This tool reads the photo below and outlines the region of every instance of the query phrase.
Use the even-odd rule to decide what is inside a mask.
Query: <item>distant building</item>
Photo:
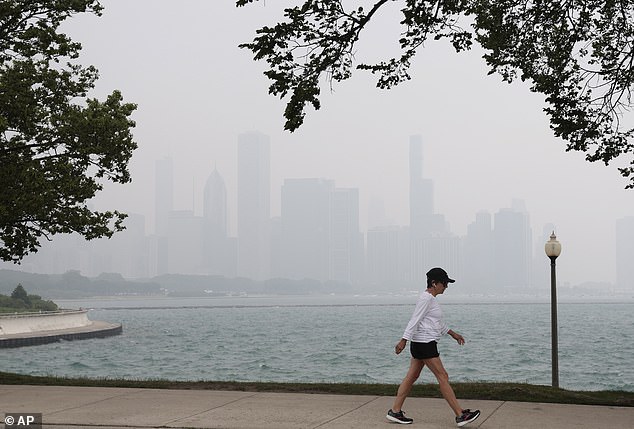
[[[445,234],[435,234],[413,241],[412,248],[412,277],[415,282],[420,284],[426,280],[426,272],[433,267],[442,267],[448,271],[453,278],[461,278],[461,238],[447,233]]]
[[[203,202],[203,269],[205,273],[235,278],[237,266],[237,255],[235,247],[235,240],[228,237],[227,214],[227,194],[225,182],[217,170],[215,168],[208,178],[204,189]]]
[[[362,277],[364,262],[364,248],[363,237],[359,228],[359,193],[357,188],[335,188],[332,192],[331,198],[330,223],[330,244],[329,248],[330,268],[329,279],[352,284],[359,282]]]
[[[148,257],[148,242],[145,232],[145,217],[138,214],[129,214],[127,218],[124,220],[125,230],[117,233],[109,240],[101,240],[101,244],[105,247],[105,252],[102,256],[110,255],[110,269],[94,270],[93,274],[98,275],[104,273],[118,273],[127,278],[143,278],[148,277],[149,264]]]
[[[512,208],[502,209],[495,214],[494,218],[493,241],[494,249],[493,253],[495,267],[492,282],[502,288],[516,291],[528,288],[531,284],[530,279],[532,255],[532,238],[529,216],[521,201],[515,201]]]
[[[618,289],[625,290],[634,290],[634,261],[634,215],[616,220],[616,284]]]
[[[271,227],[270,231],[271,245],[270,268],[270,278],[279,278],[284,277],[285,264],[283,258],[283,238],[281,217],[278,216],[271,219],[270,225]]]
[[[168,157],[155,162],[155,232],[154,236],[150,241],[150,246],[149,271],[150,275],[159,275],[167,273],[169,263],[168,258],[167,238],[169,231],[169,216],[173,209],[174,180],[173,179],[173,162],[172,158]]]
[[[282,277],[297,279],[308,278],[323,281],[328,280],[330,275],[330,256],[329,252],[331,236],[330,231],[331,199],[334,188],[334,182],[330,180],[308,178],[304,179],[285,179],[281,192],[281,271]]]
[[[213,237],[227,238],[227,194],[225,182],[215,167],[214,170],[207,179],[204,190],[203,201],[203,218],[209,234]]]
[[[334,181],[314,178],[302,178],[298,179],[286,179],[282,187],[281,202],[281,215],[276,224],[275,244],[276,254],[274,261],[275,270],[282,277],[297,279],[307,278],[322,281],[334,281],[348,283],[356,283],[362,278],[364,261],[363,236],[359,229],[359,198],[357,189],[336,188]]]
[[[411,243],[409,231],[409,228],[397,226],[384,226],[369,229],[367,233],[367,261],[368,283],[373,286],[377,286],[387,290],[401,289],[410,285],[410,247]]]
[[[410,268],[411,281],[418,283],[426,281],[426,271],[435,266],[441,266],[457,275],[460,264],[460,240],[451,234],[444,215],[434,213],[434,189],[432,180],[423,178],[423,160],[422,137],[415,135],[410,137],[409,163],[410,167],[410,230],[411,246],[410,255],[411,259]]]
[[[423,178],[423,145],[421,136],[415,135],[410,137],[409,155],[410,193],[409,201],[410,207],[410,231],[414,240],[430,235],[435,229],[434,221],[433,217],[434,213],[434,203],[433,180]]]
[[[92,261],[91,248],[82,236],[76,233],[70,234],[59,234],[52,237],[52,241],[40,240],[41,246],[37,253],[32,253],[24,257],[20,265],[15,264],[8,262],[4,268],[29,272],[47,274],[61,274],[69,270],[88,270]]]
[[[475,221],[467,226],[467,233],[464,239],[464,259],[463,270],[464,280],[470,284],[474,290],[485,291],[488,286],[495,281],[495,274],[493,270],[493,239],[492,218],[490,213],[482,211],[477,213]]]
[[[168,273],[173,274],[204,274],[203,261],[203,223],[201,217],[194,216],[193,211],[187,210],[173,211],[170,214],[168,228]]]
[[[238,172],[237,219],[238,275],[256,280],[262,280],[270,277],[270,141],[269,136],[256,132],[238,135]]]
[[[148,276],[148,242],[145,232],[145,217],[138,214],[128,213],[127,218],[122,222],[126,229],[116,233],[109,239],[103,238],[88,241],[78,233],[54,235],[52,242],[44,240],[39,251],[25,257],[22,264],[13,268],[28,272],[47,274],[60,274],[70,271],[80,272],[87,276],[95,277],[103,273],[119,273],[128,278],[140,278]]]

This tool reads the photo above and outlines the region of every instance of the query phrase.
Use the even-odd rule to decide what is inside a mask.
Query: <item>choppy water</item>
[[[111,301],[73,303],[96,308],[88,313],[91,319],[123,323],[123,335],[108,338],[66,342],[23,348],[0,350],[2,370],[27,374],[143,379],[323,382],[400,383],[409,362],[409,354],[394,355],[393,349],[413,311],[414,297],[395,299],[335,299],[302,301],[298,298],[282,300],[268,298],[242,305],[240,300],[211,300]],[[550,305],[546,303],[451,303],[439,298],[450,327],[464,335],[468,342],[462,347],[449,337],[444,337],[438,345],[445,365],[453,381],[506,381],[549,385],[551,381]],[[597,304],[581,303],[558,304],[560,384],[562,388],[585,390],[634,390],[634,302]],[[434,382],[432,374],[424,370],[421,382]]]

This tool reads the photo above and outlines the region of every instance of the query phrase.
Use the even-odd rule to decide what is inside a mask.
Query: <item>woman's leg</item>
[[[418,378],[425,364],[426,363],[422,360],[411,358],[410,365],[408,372],[398,389],[397,394],[392,407],[392,411],[396,412],[401,411],[401,408],[405,400],[409,394],[411,390],[413,385]]]
[[[434,357],[436,358],[425,359],[424,362],[436,377],[438,381],[442,395],[457,416],[461,415],[463,410],[462,409],[449,382],[449,377],[439,357]]]

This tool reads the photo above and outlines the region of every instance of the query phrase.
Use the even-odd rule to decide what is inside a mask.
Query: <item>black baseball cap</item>
[[[447,273],[444,269],[437,267],[430,269],[426,274],[427,278],[434,281],[438,281],[448,283],[453,283],[456,281],[453,279],[449,278],[448,274]]]

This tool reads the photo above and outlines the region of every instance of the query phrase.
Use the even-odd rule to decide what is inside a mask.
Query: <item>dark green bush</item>
[[[41,296],[37,295],[29,295],[20,283],[19,283],[10,296],[0,294],[0,311],[8,312],[17,311],[54,311],[58,310],[58,306],[53,301],[47,300],[42,300]]]

